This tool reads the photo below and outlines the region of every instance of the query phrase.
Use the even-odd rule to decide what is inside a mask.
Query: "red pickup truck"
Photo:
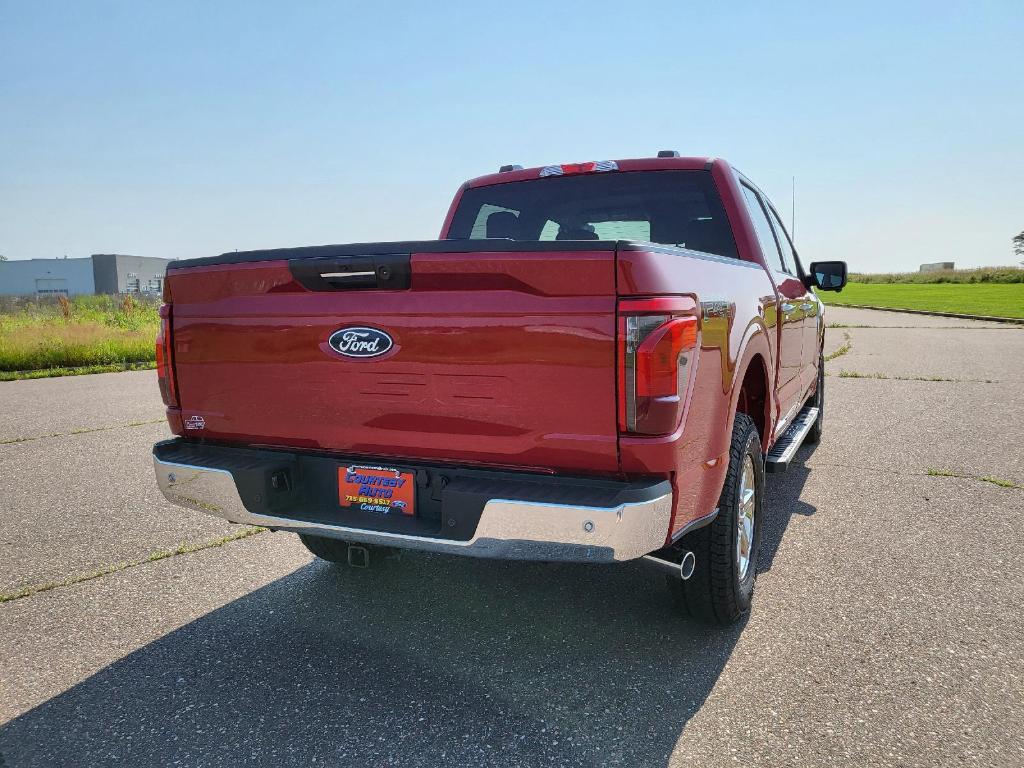
[[[230,253],[168,265],[156,370],[171,429],[179,437],[153,446],[158,485],[170,502],[227,519],[297,533],[315,556],[361,568],[402,548],[478,557],[604,563],[636,560],[665,571],[683,612],[714,622],[733,622],[749,609],[757,573],[765,471],[785,469],[801,442],[820,438],[824,403],[822,306],[811,289],[840,290],[847,280],[844,262],[817,262],[803,269],[776,209],[753,184],[723,161],[662,152],[655,158],[525,168],[512,165],[464,184],[453,201],[438,240],[340,245]]]

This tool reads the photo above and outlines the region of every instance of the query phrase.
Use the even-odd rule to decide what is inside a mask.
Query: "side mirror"
[[[847,264],[842,261],[822,261],[809,264],[808,287],[815,287],[821,290],[840,292],[847,282]]]

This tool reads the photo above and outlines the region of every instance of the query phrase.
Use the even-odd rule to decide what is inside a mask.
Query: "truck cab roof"
[[[638,171],[671,170],[710,170],[715,164],[725,164],[723,160],[712,157],[651,157],[604,161],[607,163],[614,163],[613,169],[621,172]],[[567,164],[522,168],[483,175],[467,181],[464,187],[471,188],[520,181],[536,179],[547,169],[583,166],[596,162],[594,160]]]

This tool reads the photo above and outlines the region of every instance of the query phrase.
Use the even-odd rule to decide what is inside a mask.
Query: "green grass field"
[[[841,293],[829,292],[819,292],[820,298],[827,304],[839,305],[852,304],[899,309],[907,309],[1017,318],[1024,318],[1024,283],[947,283],[925,284],[897,283],[872,283],[850,282]]]
[[[944,270],[924,272],[884,273],[871,274],[859,273],[850,273],[849,278],[850,282],[883,284],[900,283],[922,284],[943,283],[994,283],[998,284],[1015,283],[1024,283],[1024,268],[1006,266],[1008,267],[987,267],[953,270]]]
[[[155,339],[159,324],[157,309],[160,301],[153,299],[127,299],[109,296],[80,296],[70,300],[23,298],[7,298],[0,301],[0,380],[130,369],[151,366],[155,358]]]

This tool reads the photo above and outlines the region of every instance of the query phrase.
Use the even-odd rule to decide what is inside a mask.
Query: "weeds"
[[[992,476],[983,476],[976,479],[1005,488],[1020,488],[1024,487],[1010,481]]]
[[[888,375],[877,373],[866,374],[852,371],[841,370],[838,375],[839,378],[855,378],[878,379],[891,379]]]
[[[942,469],[928,468],[925,475],[937,477],[947,477],[965,479],[969,479],[993,484],[999,487],[1013,489],[1019,489],[1024,487],[1014,482],[993,476],[978,476],[960,473]]]
[[[839,378],[873,379],[878,380],[915,381],[953,383],[981,383],[992,384],[999,383],[998,381],[989,379],[964,379],[950,378],[938,376],[911,376],[889,375],[881,373],[863,373],[854,371],[842,370],[838,374]]]
[[[823,358],[825,362],[835,359],[848,353],[852,347],[852,343],[850,335],[844,331],[844,344],[837,349],[827,355]]]
[[[52,371],[49,375],[98,372],[95,366],[118,366],[108,370],[118,370],[155,360],[155,339],[159,324],[157,299],[104,296],[78,296],[71,299],[61,296],[54,299],[32,298],[8,298],[0,302],[0,380],[35,377],[27,372]],[[79,368],[91,370],[72,371]]]

